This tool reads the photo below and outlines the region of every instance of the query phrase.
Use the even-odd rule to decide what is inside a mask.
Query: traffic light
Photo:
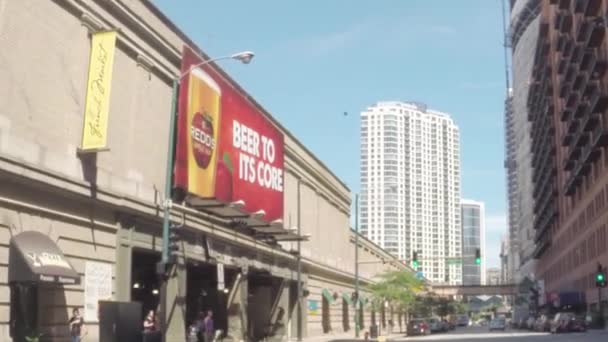
[[[169,264],[175,264],[179,255],[179,247],[181,240],[182,230],[181,232],[182,227],[181,225],[171,224],[169,230]]]
[[[413,252],[412,266],[415,268],[417,268],[419,265],[418,256],[418,252],[416,251]]]
[[[596,283],[596,287],[601,288],[603,288],[607,286],[607,281],[605,272],[601,264],[598,263],[598,265],[595,279]]]
[[[478,248],[476,249],[475,258],[475,263],[478,265],[482,264],[481,263],[481,258],[480,249]]]

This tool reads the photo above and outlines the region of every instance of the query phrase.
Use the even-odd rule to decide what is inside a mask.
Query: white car
[[[491,331],[496,330],[500,330],[505,331],[506,327],[506,322],[505,318],[496,318],[492,320],[489,325],[489,330]]]

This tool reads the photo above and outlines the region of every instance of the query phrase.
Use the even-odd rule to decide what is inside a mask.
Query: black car
[[[407,329],[407,335],[410,336],[427,335],[431,334],[429,325],[425,320],[421,319],[413,319],[408,322]]]

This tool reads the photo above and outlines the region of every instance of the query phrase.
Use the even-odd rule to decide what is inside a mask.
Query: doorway
[[[38,332],[38,285],[35,283],[12,283],[10,286],[10,334],[14,341],[25,341],[27,336],[34,332]]]
[[[329,333],[332,329],[331,330],[330,311],[330,304],[326,297],[322,295],[322,324],[323,332],[325,333]]]
[[[224,268],[225,286],[223,290],[218,290],[217,267],[215,264],[198,263],[189,263],[187,267],[187,283],[186,306],[186,323],[188,326],[196,322],[198,317],[210,310],[213,312],[215,329],[222,330],[224,336],[228,330],[228,311],[227,307],[230,288],[231,288],[238,273],[235,269]]]
[[[156,265],[161,259],[160,254],[152,251],[138,250],[133,249],[131,272],[131,300],[142,304],[142,317],[145,317],[150,310],[158,312],[160,297],[161,284],[156,272]]]
[[[342,302],[342,319],[343,331],[346,332],[350,330],[349,319],[350,321],[349,312],[349,305],[347,301],[343,297]]]

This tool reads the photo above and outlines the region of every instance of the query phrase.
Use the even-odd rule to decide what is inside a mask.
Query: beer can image
[[[215,182],[218,153],[221,115],[220,111],[221,91],[219,85],[206,73],[200,69],[194,69],[189,73],[188,92],[187,118],[190,131],[190,139],[188,139],[188,186],[189,192],[201,198],[213,198],[215,194]]]

